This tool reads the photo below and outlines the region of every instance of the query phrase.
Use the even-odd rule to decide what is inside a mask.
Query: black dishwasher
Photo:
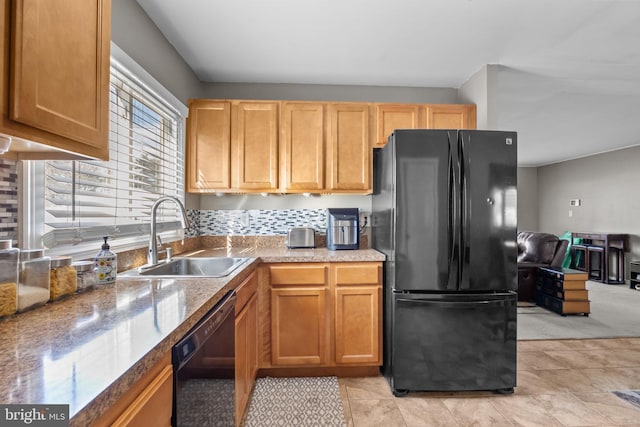
[[[178,427],[235,426],[235,304],[236,296],[235,291],[230,291],[172,348],[172,360],[174,371],[174,396],[172,425]]]

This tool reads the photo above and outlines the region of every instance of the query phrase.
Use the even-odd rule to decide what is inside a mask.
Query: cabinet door
[[[38,0],[14,1],[12,44],[11,93],[10,115],[12,120],[99,148],[108,148],[109,108],[109,93],[110,5],[110,0],[72,0],[60,1]]]
[[[278,186],[278,102],[238,102],[233,105],[232,158],[232,188],[258,192],[272,192],[277,190]]]
[[[355,104],[329,104],[330,113],[329,156],[329,189],[347,192],[366,193],[371,193],[371,147],[369,137],[369,105]]]
[[[237,315],[235,324],[236,332],[235,355],[236,353],[235,379],[236,419],[239,425],[242,421],[247,410],[257,373],[257,296],[254,294],[241,312]]]
[[[236,419],[240,424],[246,411],[257,373],[257,296],[256,292],[258,282],[257,275],[254,271],[237,289],[235,328],[235,365]]]
[[[324,189],[325,175],[325,105],[321,103],[298,103],[286,102],[282,104],[281,123],[282,128],[281,151],[281,169],[282,189],[288,192],[312,192]]]
[[[476,129],[476,106],[471,104],[467,105],[461,105],[435,104],[426,106],[426,127],[429,129]]]
[[[374,147],[381,147],[386,145],[389,135],[396,129],[416,129],[424,126],[421,121],[420,105],[412,104],[376,104],[376,137]]]
[[[355,286],[353,287],[338,287],[335,291],[335,358],[337,364],[379,364],[381,351],[380,343],[381,339],[380,319],[381,307],[381,288],[377,286]]]
[[[271,289],[271,335],[272,365],[323,365],[327,363],[329,326],[328,308],[326,304],[326,288],[316,288],[312,287],[298,288],[283,287]]]
[[[254,383],[257,376],[258,366],[258,312],[257,293],[251,299],[247,305],[247,348],[248,384],[247,388],[249,393],[251,392]]]
[[[187,191],[194,192],[224,191],[231,189],[230,161],[231,139],[231,103],[220,101],[196,100],[190,102],[187,123]]]
[[[331,279],[334,291],[335,343],[335,359],[337,364],[372,365],[381,365],[382,335],[382,263],[367,263],[337,263],[331,265]]]
[[[168,365],[137,397],[133,403],[111,424],[112,427],[159,426],[167,426],[171,425],[172,406],[173,396],[173,373],[172,366]]]

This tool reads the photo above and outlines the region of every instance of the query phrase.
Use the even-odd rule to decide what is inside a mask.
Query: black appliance
[[[516,326],[517,252],[516,241],[517,155],[516,132],[449,130],[395,130],[385,147],[374,150],[374,190],[372,198],[372,246],[386,255],[384,273],[384,361],[382,370],[396,397],[411,391],[442,391],[491,390],[511,394],[516,384]]]
[[[326,243],[328,250],[359,249],[359,208],[330,208],[327,212],[327,220]]]
[[[229,291],[172,349],[172,360],[174,371],[174,393],[172,425],[176,427],[197,426],[201,427],[216,426],[236,426],[235,387],[235,307],[236,296],[235,291]]]

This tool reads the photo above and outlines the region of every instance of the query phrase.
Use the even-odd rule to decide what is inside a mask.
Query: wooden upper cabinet
[[[360,103],[334,103],[329,105],[329,136],[328,147],[330,166],[328,190],[332,191],[337,190],[341,192],[371,193],[371,161],[372,151],[369,133],[369,105]]]
[[[471,104],[434,104],[426,106],[426,128],[433,129],[476,129],[476,106]]]
[[[281,189],[285,192],[311,192],[324,189],[325,177],[325,163],[326,108],[324,103],[283,102],[281,112],[281,130],[280,153]]]
[[[226,191],[231,188],[230,156],[231,150],[231,103],[205,100],[191,100],[189,104],[189,114],[187,122],[187,191],[194,192]]]
[[[93,158],[108,159],[109,104],[111,5],[110,0],[68,0],[64,1],[32,0],[12,1],[2,0],[0,19],[3,23],[3,51],[1,67],[2,83],[0,90],[2,113],[0,132],[16,138],[12,151],[25,154],[14,158],[65,158],[64,151],[47,157],[45,153],[53,148]],[[30,149],[40,154],[29,155]]]
[[[279,102],[241,101],[232,104],[232,187],[238,189],[249,192],[274,192],[278,190],[278,112]]]
[[[286,101],[218,100],[192,100],[189,109],[187,144],[187,192],[284,193],[344,193],[367,194],[372,192],[372,148],[384,146],[390,133],[396,129],[421,128],[437,128],[474,129],[476,124],[475,105],[451,105]]]
[[[396,129],[415,129],[424,127],[421,111],[421,105],[415,104],[375,104],[376,130],[376,137],[374,143],[374,147],[381,147],[386,145],[389,135]]]

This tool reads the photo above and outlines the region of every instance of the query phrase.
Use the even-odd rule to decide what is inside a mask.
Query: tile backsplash
[[[17,240],[18,236],[18,185],[17,162],[5,159],[0,159],[0,240],[4,240],[8,239]]]
[[[317,232],[324,233],[326,228],[326,209],[281,209],[279,210],[210,210],[190,211],[190,217],[197,223],[195,228],[199,231],[199,235],[209,236],[218,235],[234,236],[245,235],[258,235],[269,236],[286,235],[290,227],[313,227]]]

